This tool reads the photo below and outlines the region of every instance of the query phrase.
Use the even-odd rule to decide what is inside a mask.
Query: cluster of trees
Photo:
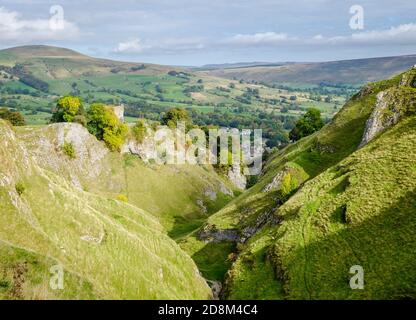
[[[204,86],[200,84],[201,85],[193,85],[186,87],[183,91],[183,92],[186,96],[190,96],[192,92],[202,92],[204,90]]]
[[[17,87],[16,88],[10,87],[5,86],[1,81],[0,84],[0,93],[12,95],[29,95],[33,97],[40,97],[41,95],[42,94],[38,91],[31,90],[27,88],[23,88]]]
[[[7,108],[0,108],[0,118],[8,121],[14,126],[22,126],[26,125],[25,119],[24,119],[23,115],[19,112],[11,111]]]
[[[49,88],[49,84],[44,81],[37,78],[25,70],[24,66],[20,64],[16,64],[14,67],[0,66],[0,70],[6,71],[8,73],[14,76],[19,78],[20,82],[21,82],[33,88],[43,92],[48,92]]]
[[[104,141],[110,150],[119,150],[125,140],[128,130],[127,125],[123,124],[114,112],[112,108],[101,103],[93,103],[86,112],[85,110],[81,98],[72,96],[66,96],[59,99],[56,106],[53,111],[51,122],[74,122],[79,123],[86,127],[90,133],[96,136],[100,140]]]

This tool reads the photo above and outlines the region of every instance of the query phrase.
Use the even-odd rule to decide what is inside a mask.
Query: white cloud
[[[321,35],[317,35],[310,39],[306,39],[305,44],[346,45],[361,45],[365,46],[378,45],[395,45],[399,44],[408,45],[416,45],[416,24],[411,23],[409,24],[405,24],[383,30],[377,30],[357,32],[347,36],[340,36],[326,37]]]
[[[14,11],[10,11],[3,7],[0,7],[0,39],[3,42],[10,42],[14,44],[19,43],[28,43],[36,41],[55,40],[63,40],[76,37],[80,34],[78,27],[74,24],[63,19],[61,28],[54,28],[54,25],[50,23],[51,19],[39,19],[27,20],[22,18],[20,13]]]
[[[262,33],[246,34],[239,34],[227,39],[223,42],[224,44],[239,45],[243,46],[252,45],[273,45],[290,42],[297,39],[293,37],[290,37],[285,33],[267,32]]]
[[[372,31],[353,34],[351,37],[351,40],[356,42],[383,43],[388,43],[392,41],[394,43],[412,44],[416,44],[416,24],[412,23],[408,24],[403,24],[396,27],[391,27],[390,29],[378,31]]]
[[[135,39],[124,42],[120,42],[116,48],[115,47],[114,52],[121,53],[140,53],[146,50],[146,47],[142,44],[142,40],[140,39]]]
[[[416,24],[410,23],[392,27],[388,29],[367,31],[353,33],[349,35],[335,36],[326,36],[319,34],[312,37],[302,37],[291,36],[285,33],[268,32],[249,34],[239,34],[219,42],[224,45],[241,46],[268,46],[272,47],[282,45],[360,45],[364,46],[401,44],[416,45]]]
[[[211,50],[221,49],[232,47],[239,47],[239,48],[260,46],[264,47],[293,46],[315,46],[319,45],[324,46],[356,46],[369,47],[377,45],[395,45],[399,44],[404,45],[408,44],[412,45],[416,45],[416,24],[411,23],[397,26],[389,29],[358,32],[349,35],[335,36],[326,36],[319,34],[312,37],[302,37],[292,36],[285,33],[269,32],[246,34],[238,34],[231,37],[218,40],[214,40],[205,38],[168,38],[156,40],[152,40],[136,38],[125,42],[120,42],[113,51],[120,54],[162,53],[168,54],[182,52],[194,52],[202,49]]]
[[[169,38],[161,39],[157,41],[145,40],[137,38],[123,42],[120,42],[117,46],[113,51],[116,53],[124,53],[128,54],[135,53],[139,54],[142,53],[173,53],[183,51],[191,51],[200,50],[206,47],[201,39],[193,38]]]

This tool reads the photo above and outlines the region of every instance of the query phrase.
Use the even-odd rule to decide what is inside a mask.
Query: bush
[[[74,159],[76,158],[76,152],[74,147],[72,143],[65,142],[62,148],[63,151],[69,158]]]
[[[22,126],[26,125],[25,119],[24,118],[21,113],[17,112],[10,111],[9,109],[5,108],[0,108],[0,118],[8,121],[14,126]]]
[[[19,182],[15,185],[15,189],[19,196],[20,196],[25,192],[26,188],[26,187],[23,182]]]
[[[53,111],[51,122],[55,123],[60,122],[72,122],[76,121],[82,123],[81,118],[84,114],[84,110],[81,98],[72,96],[64,96],[58,100],[56,107]]]
[[[123,202],[128,202],[128,200],[127,196],[123,195],[124,194],[120,194],[117,196],[117,200]]]
[[[98,140],[102,140],[106,143],[110,150],[119,150],[125,140],[126,135],[128,131],[127,125],[123,124],[116,115],[113,110],[109,107],[99,103],[94,103],[96,104],[92,104],[88,112],[88,120],[87,127],[90,133],[96,136]]]
[[[138,120],[134,127],[133,126],[132,131],[133,135],[137,142],[142,143],[146,135],[147,129],[144,120]]]
[[[85,127],[87,126],[87,118],[83,115],[77,115],[76,117],[75,115],[73,122],[78,123]]]

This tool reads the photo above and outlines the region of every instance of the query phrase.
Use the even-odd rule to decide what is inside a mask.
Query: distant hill
[[[0,51],[0,65],[13,67],[16,63],[23,65],[36,77],[45,81],[72,77],[87,76],[106,75],[120,73],[125,73],[149,75],[164,73],[176,68],[166,66],[128,62],[123,62],[90,57],[69,49],[42,45],[35,45],[31,46],[24,46],[6,49]]]
[[[287,83],[318,84],[322,83],[333,84],[344,84],[361,85],[365,83],[377,81],[387,78],[404,71],[416,64],[416,55],[376,58],[350,60],[315,63],[288,64],[280,66],[259,66],[232,68],[220,68],[205,72],[210,75],[231,79],[262,82],[270,84]]]
[[[191,69],[197,71],[212,70],[225,69],[244,68],[251,67],[249,68],[256,67],[265,66],[269,67],[276,66],[281,66],[289,64],[294,64],[291,62],[274,62],[276,63],[270,62],[239,62],[235,63],[215,64],[210,64],[204,65],[200,67],[191,67]]]

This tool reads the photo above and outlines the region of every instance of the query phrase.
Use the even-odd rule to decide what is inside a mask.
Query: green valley
[[[121,62],[88,57],[71,50],[44,46],[30,46],[0,50],[0,126],[0,299],[151,299],[184,300],[224,299],[235,300],[373,300],[416,299],[416,200],[416,66],[389,79],[365,84],[291,83],[269,83],[208,71],[149,64]],[[259,154],[263,164],[260,176],[244,177],[244,164],[162,164],[155,161],[150,131],[162,124],[164,128],[177,129],[177,119],[186,121],[186,129],[200,129],[205,138],[209,129],[220,127],[263,129],[264,146],[271,147]],[[50,282],[54,267],[63,271],[65,288],[55,290]],[[364,270],[364,286],[355,290],[350,281],[357,266]],[[303,121],[307,130],[290,141],[289,132]],[[183,144],[176,141],[174,146],[189,150],[195,138],[184,135]],[[309,129],[306,117],[315,115],[316,127]],[[395,59],[388,72],[402,64]]]

